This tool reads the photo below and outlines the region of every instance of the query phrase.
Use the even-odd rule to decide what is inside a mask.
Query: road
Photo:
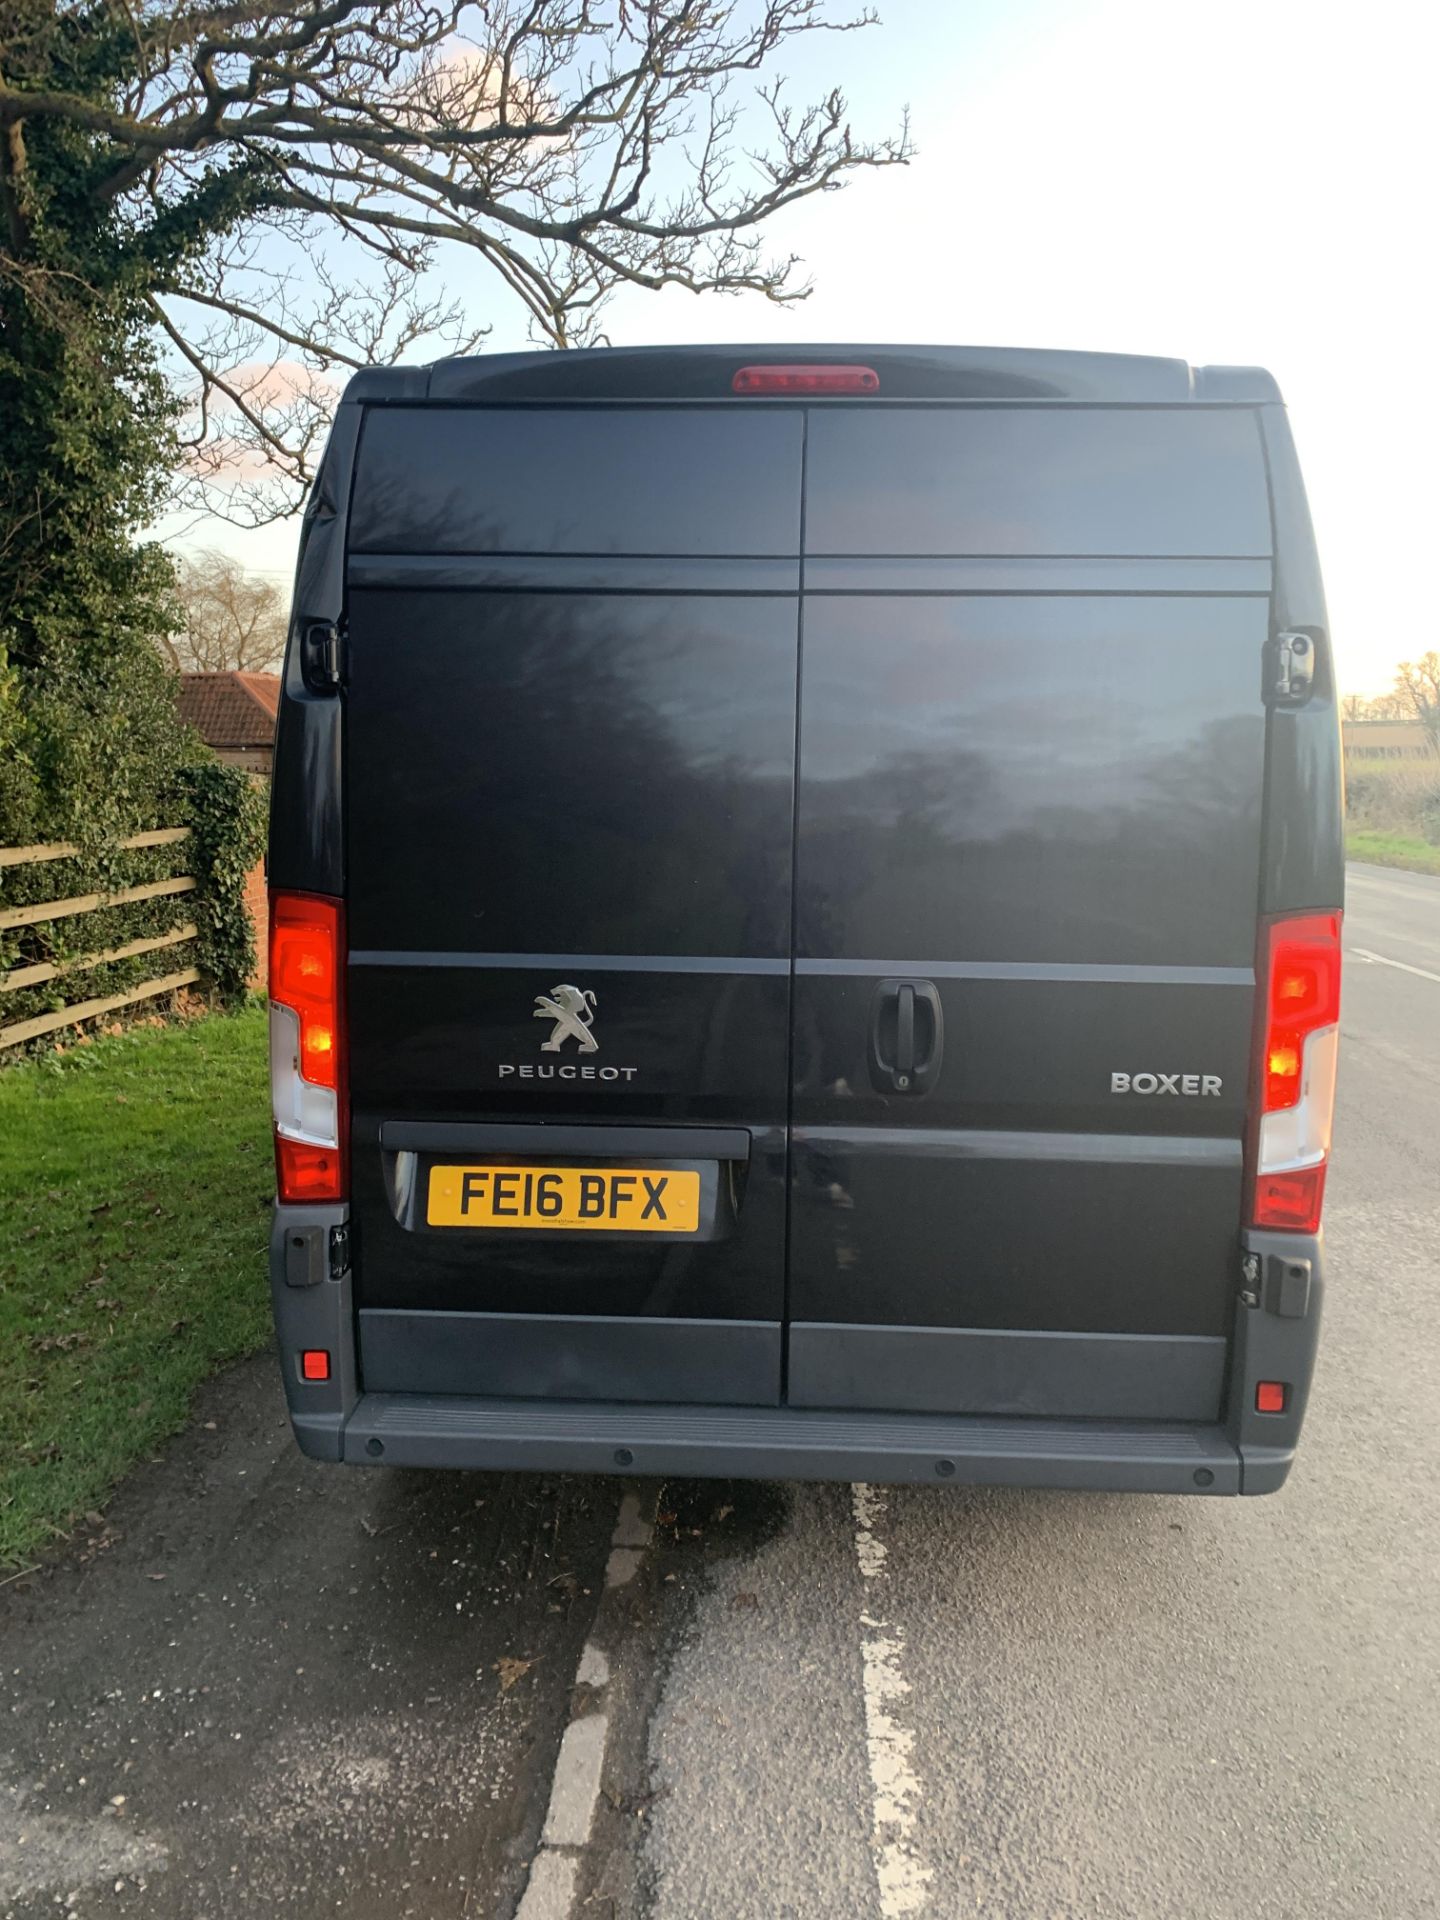
[[[247,1914],[614,1920],[897,1920],[904,1915],[1239,1920],[1440,1914],[1440,1445],[1440,880],[1357,866],[1350,873],[1341,1101],[1329,1205],[1327,1326],[1301,1459],[1280,1497],[1240,1502],[909,1488],[885,1489],[337,1473],[304,1463],[289,1446],[270,1362],[240,1368],[202,1395],[192,1428],[123,1490],[83,1556],[0,1593],[8,1761],[0,1759],[0,1913],[22,1920],[64,1912],[212,1920]]]

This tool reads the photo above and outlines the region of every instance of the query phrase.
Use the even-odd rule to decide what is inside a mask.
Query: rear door
[[[798,817],[789,1396],[793,1403],[1017,1414],[1216,1419],[1237,1259],[1264,777],[1263,647],[1267,638],[1270,528],[1257,425],[1244,410],[1036,408],[814,409],[809,426]]]
[[[353,1189],[362,1367],[369,1390],[773,1403],[780,1393],[802,415],[797,411],[543,407],[373,409],[361,435],[350,547],[346,735]]]

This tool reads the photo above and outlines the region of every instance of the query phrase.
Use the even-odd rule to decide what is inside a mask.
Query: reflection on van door
[[[809,594],[805,601],[798,826],[789,1375],[791,1401],[1006,1413],[1216,1419],[1235,1276],[1253,970],[1264,743],[1258,669],[1268,621],[1264,596],[1016,594]]]
[[[361,1369],[367,1391],[775,1405],[781,1388],[801,417],[633,410],[383,410],[369,423],[354,507],[349,569],[347,871],[354,1218]]]

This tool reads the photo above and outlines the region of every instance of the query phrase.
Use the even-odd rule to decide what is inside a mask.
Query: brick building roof
[[[273,742],[281,681],[276,674],[227,671],[182,674],[178,703],[180,718],[196,729],[207,744],[216,749],[268,748]]]

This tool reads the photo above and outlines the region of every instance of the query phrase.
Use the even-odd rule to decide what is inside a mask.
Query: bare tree
[[[1341,697],[1342,717],[1350,722],[1402,721],[1411,717],[1411,707],[1401,694],[1390,692],[1371,696],[1352,694]]]
[[[1404,704],[1407,715],[1418,721],[1426,728],[1432,747],[1440,753],[1440,652],[1429,651],[1414,662],[1402,662],[1397,669],[1395,692]]]
[[[43,278],[47,264],[27,247],[26,131],[64,129],[88,144],[87,191],[100,218],[120,212],[140,295],[188,384],[188,499],[251,524],[290,508],[309,477],[337,388],[349,368],[393,361],[423,345],[470,351],[486,333],[460,280],[463,257],[490,270],[525,309],[535,339],[558,347],[597,341],[606,298],[620,285],[755,294],[780,303],[805,297],[794,253],[767,254],[762,229],[798,199],[839,188],[856,169],[903,163],[909,152],[906,128],[872,143],[854,137],[840,92],[795,106],[773,65],[797,38],[872,25],[869,11],[832,20],[825,0],[196,0],[91,0],[85,5],[13,0],[30,22],[0,53],[0,212],[8,212],[9,272]],[[107,44],[82,74],[74,35]]]
[[[179,558],[177,588],[185,625],[162,643],[173,667],[181,671],[272,671],[278,666],[286,641],[287,598],[273,582],[248,572],[238,561],[213,548]]]

